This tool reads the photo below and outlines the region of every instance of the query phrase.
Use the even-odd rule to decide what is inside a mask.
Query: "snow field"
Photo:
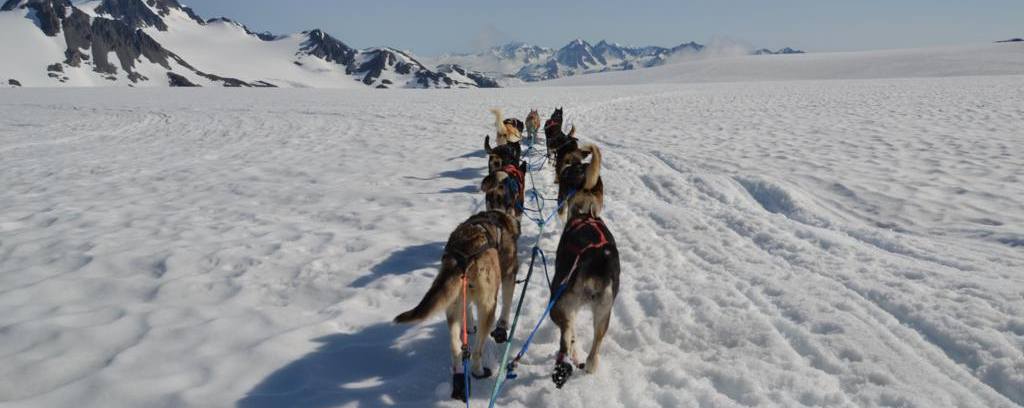
[[[485,167],[481,138],[493,130],[486,107],[502,106],[509,116],[564,106],[580,137],[603,147],[607,221],[620,246],[624,278],[597,375],[577,375],[560,391],[550,381],[558,329],[546,321],[498,406],[688,406],[697,407],[796,406],[1016,407],[1024,404],[1024,252],[1024,166],[1020,132],[1024,117],[1024,76],[856,80],[456,91],[168,90],[4,90],[1,95],[0,156],[0,309],[0,406],[105,406],[450,406],[447,336],[442,317],[420,326],[394,326],[389,319],[417,302],[431,282],[448,232],[482,205],[477,188]],[[528,292],[513,352],[545,306],[548,293],[538,270]],[[485,405],[493,380],[475,382],[473,406]],[[537,228],[524,221],[523,272]],[[560,227],[540,241],[553,257]],[[590,338],[589,313],[578,326],[586,348]],[[548,169],[537,182],[554,192]],[[490,344],[491,368],[499,349]]]

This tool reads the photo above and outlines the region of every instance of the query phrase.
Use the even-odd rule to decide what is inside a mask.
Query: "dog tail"
[[[585,177],[584,189],[589,190],[595,187],[600,176],[601,158],[602,160],[601,153],[597,146],[593,144],[588,144],[580,150],[589,150],[593,157],[591,162],[587,167]]]
[[[505,135],[507,131],[505,126],[503,122],[504,122],[503,115],[501,109],[497,108],[493,108],[489,110],[495,117],[495,124],[497,131],[498,136],[500,137]]]
[[[438,311],[448,307],[459,296],[459,279],[461,275],[455,260],[447,256],[443,256],[440,272],[419,304],[412,309],[400,314],[394,318],[394,322],[399,324],[414,323],[425,320]]]

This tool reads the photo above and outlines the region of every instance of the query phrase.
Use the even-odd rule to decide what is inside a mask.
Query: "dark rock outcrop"
[[[497,88],[501,86],[492,78],[477,71],[469,70],[459,65],[451,64],[444,64],[437,67],[438,72],[449,74],[450,73],[458,73],[472,80],[478,88]]]
[[[302,43],[300,49],[303,52],[337,64],[349,66],[353,63],[357,51],[344,43],[325,33],[318,29],[302,33],[307,36],[307,40]]]
[[[166,72],[169,80],[169,85],[172,87],[199,87],[199,85],[193,83],[183,76],[180,75],[173,72]]]
[[[191,8],[183,6],[176,0],[147,0],[147,4],[152,7],[155,7],[158,11],[159,16],[164,17],[170,14],[171,9],[179,10],[184,13],[194,21],[201,25],[205,23],[203,19],[196,14]]]
[[[134,71],[135,61],[141,56],[146,57],[150,62],[159,64],[167,69],[171,69],[168,60],[171,54],[151,37],[138,29],[134,29],[122,22],[103,18],[95,18],[91,27],[92,35],[92,56],[96,72],[114,74],[118,71],[108,60],[108,52],[114,52],[117,56],[121,67],[133,82],[144,77]]]
[[[155,27],[161,31],[166,31],[168,27],[161,17],[155,13],[140,0],[103,0],[95,10],[98,14],[106,14],[110,16],[114,19],[127,25],[131,28]]]
[[[22,85],[18,80],[14,79],[9,79],[7,84],[13,87],[21,87]]]

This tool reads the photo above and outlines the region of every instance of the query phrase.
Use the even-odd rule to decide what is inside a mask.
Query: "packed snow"
[[[448,232],[483,205],[478,187],[486,166],[481,139],[494,128],[487,107],[500,106],[510,115],[564,106],[580,137],[604,149],[605,218],[622,254],[622,284],[597,374],[575,376],[559,391],[549,380],[559,333],[549,321],[542,326],[518,373],[496,402],[500,407],[726,407],[761,406],[896,407],[1024,407],[1024,75],[983,75],[961,64],[965,77],[759,81],[755,74],[744,82],[445,91],[156,89],[0,89],[0,321],[0,407],[292,407],[462,406],[449,398],[448,335],[441,315],[419,326],[395,326],[389,320],[417,303],[433,279]],[[540,316],[549,293],[539,270],[527,290],[521,325],[528,328]],[[475,381],[471,405],[484,406],[494,379]],[[525,260],[538,229],[525,220],[519,258]],[[536,188],[550,194],[556,190],[547,167],[536,174]],[[551,228],[539,243],[553,257],[560,228]],[[596,74],[610,83],[641,81],[618,74]],[[809,56],[755,57],[771,68],[782,59]],[[494,369],[499,351],[491,342],[487,363]],[[584,318],[579,335],[589,343],[590,326]],[[674,66],[631,73],[669,72]]]

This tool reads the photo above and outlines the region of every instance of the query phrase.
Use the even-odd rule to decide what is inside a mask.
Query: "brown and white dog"
[[[479,329],[489,331],[494,323],[499,286],[506,287],[504,296],[505,308],[509,307],[515,283],[515,276],[518,269],[517,242],[520,233],[519,224],[509,213],[499,210],[489,210],[475,215],[459,225],[449,236],[441,261],[440,270],[428,291],[416,307],[395,317],[395,323],[413,323],[422,321],[441,310],[445,310],[450,334],[451,362],[453,371],[452,398],[465,401],[468,397],[463,378],[461,336],[465,326],[471,323],[463,321],[463,304],[475,305]],[[487,336],[477,336],[476,343],[471,349],[471,374],[476,378],[488,378],[492,371],[483,365],[482,359],[486,343]],[[465,300],[462,291],[466,283]],[[503,316],[508,313],[503,309]]]
[[[578,190],[565,203],[568,220],[561,236],[556,255],[556,271],[550,287],[552,299],[556,299],[550,317],[561,330],[560,346],[552,379],[559,389],[569,379],[575,366],[593,374],[599,366],[599,351],[609,326],[612,308],[619,289],[620,271],[619,253],[614,238],[600,216],[603,205],[603,188],[600,178],[601,153],[595,145],[588,145],[581,149],[568,155],[562,169],[582,168],[582,175]],[[576,347],[577,339],[574,325],[578,310],[587,306],[592,312],[594,325],[593,340],[585,364],[581,364]],[[565,174],[560,189],[576,181],[576,177]],[[586,156],[585,151],[594,156],[590,163],[582,165],[582,159]]]
[[[527,144],[530,145],[537,142],[538,132],[541,126],[541,122],[538,110],[531,110],[527,116],[525,123],[527,134]]]
[[[504,119],[501,110],[497,108],[492,108],[491,112],[495,117],[495,122],[497,138],[496,142],[499,145],[503,145],[507,143],[520,143],[522,136],[521,134],[524,127],[523,122],[515,118]]]

